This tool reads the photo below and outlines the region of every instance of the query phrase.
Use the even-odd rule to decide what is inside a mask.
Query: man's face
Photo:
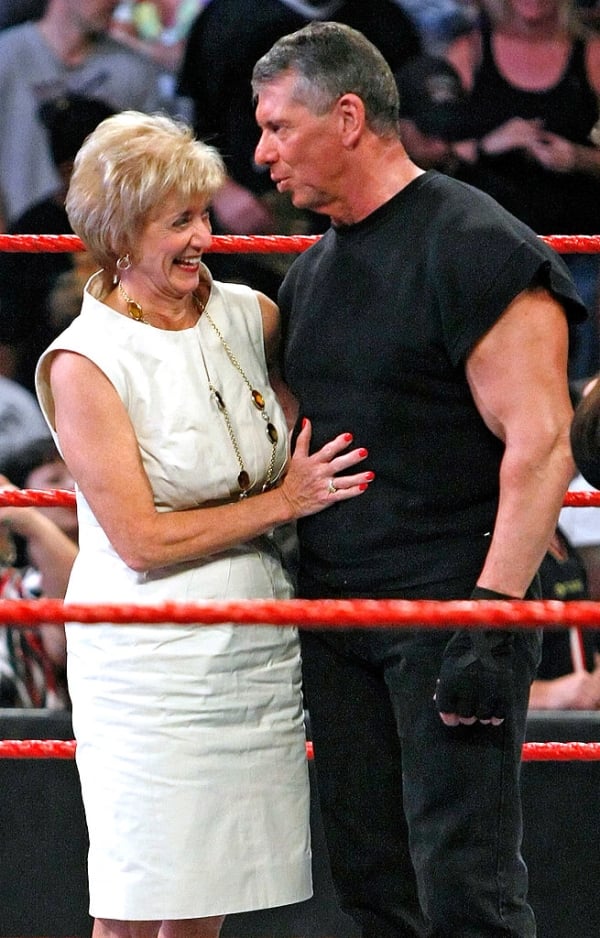
[[[262,132],[255,154],[256,163],[269,167],[271,177],[280,192],[289,192],[294,206],[328,214],[337,197],[337,182],[341,174],[344,152],[341,136],[344,121],[336,103],[329,112],[323,115],[314,114],[308,107],[293,99],[295,76],[288,71],[260,89],[256,109],[256,120]]]

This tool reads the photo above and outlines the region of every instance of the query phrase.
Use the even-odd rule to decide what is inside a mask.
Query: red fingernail
[[[345,433],[343,436],[343,437],[347,442],[351,442],[353,439],[353,435],[350,433]]]
[[[359,484],[358,488],[359,488],[360,491],[365,491],[369,488],[368,484],[364,484]]]
[[[301,426],[303,430],[306,427],[307,423],[308,422],[306,417],[302,418],[302,422]]]
[[[371,471],[370,470],[367,474],[366,472],[366,478],[369,482],[373,480],[375,477],[375,473]]]
[[[364,458],[365,457],[368,455],[368,450],[364,448],[362,448],[358,450],[358,454],[359,456]]]

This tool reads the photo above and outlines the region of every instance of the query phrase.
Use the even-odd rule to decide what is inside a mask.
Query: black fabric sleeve
[[[456,366],[467,357],[474,344],[489,330],[519,293],[536,284],[544,285],[564,306],[567,317],[574,322],[585,320],[587,313],[566,266],[560,257],[533,232],[482,193],[469,191],[467,187],[463,200],[457,209],[451,209],[444,223],[433,236],[430,254],[430,272],[436,283],[445,341],[451,361]]]

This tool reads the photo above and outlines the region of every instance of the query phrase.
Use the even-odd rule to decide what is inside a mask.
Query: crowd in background
[[[401,133],[405,148],[418,165],[455,176],[487,191],[540,234],[600,233],[600,4],[591,0],[547,2],[550,13],[539,26],[513,16],[511,0],[312,0],[120,0],[0,0],[0,230],[10,233],[71,233],[63,204],[73,159],[84,138],[103,117],[122,110],[163,111],[192,123],[199,137],[217,146],[226,161],[227,182],[212,204],[213,232],[237,234],[322,233],[324,216],[298,211],[275,191],[267,172],[252,159],[258,137],[250,88],[251,67],[277,38],[315,19],[336,19],[358,28],[381,49],[396,75],[401,101]],[[0,254],[0,475],[7,485],[27,482],[10,474],[24,446],[49,439],[32,393],[35,363],[41,351],[78,312],[82,288],[91,271],[85,254]],[[589,311],[589,321],[571,334],[570,376],[574,395],[600,370],[600,342],[597,325],[600,254],[564,256]],[[547,558],[548,594],[560,598],[560,582],[578,583],[572,598],[600,598],[595,569],[582,561],[577,549],[600,543],[600,512],[591,534],[587,517],[581,539],[572,513],[565,517],[570,537],[560,530]],[[290,261],[289,255],[210,255],[209,266],[216,279],[244,281],[274,298]],[[579,706],[576,692],[559,698],[564,706]],[[10,628],[3,635],[15,661]],[[594,672],[593,648],[588,649],[588,672]],[[60,519],[56,520],[56,543],[62,545]],[[64,706],[65,694],[56,694],[55,705]],[[20,550],[21,570],[31,565]],[[20,697],[31,705],[42,697]],[[554,706],[538,696],[539,706]],[[542,675],[555,677],[551,665]],[[600,706],[600,688],[593,706]]]

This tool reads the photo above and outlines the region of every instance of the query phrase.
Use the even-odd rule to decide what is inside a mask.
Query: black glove
[[[493,718],[504,719],[508,711],[512,697],[512,655],[514,636],[512,632],[496,629],[464,629],[456,632],[447,644],[444,653],[435,695],[437,710],[442,713],[454,713],[461,717],[489,721]],[[514,599],[514,597],[476,586],[471,595],[471,599]]]

